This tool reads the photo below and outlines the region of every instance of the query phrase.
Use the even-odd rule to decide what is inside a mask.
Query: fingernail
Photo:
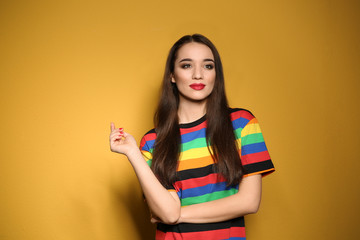
[[[123,131],[123,128],[119,128],[120,131]]]

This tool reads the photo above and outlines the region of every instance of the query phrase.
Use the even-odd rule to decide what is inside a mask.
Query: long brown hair
[[[241,181],[244,171],[240,159],[230,115],[228,103],[225,93],[223,70],[220,56],[216,48],[212,42],[204,36],[199,34],[183,36],[175,43],[170,50],[167,60],[163,80],[160,100],[154,117],[155,129],[157,135],[154,148],[151,168],[160,181],[164,186],[169,187],[176,181],[176,173],[180,151],[181,143],[178,114],[177,112],[179,104],[179,93],[175,84],[171,82],[171,77],[174,72],[174,67],[178,50],[184,45],[191,42],[195,42],[203,44],[210,48],[214,57],[216,75],[215,84],[212,92],[208,97],[206,105],[206,119],[207,123],[206,134],[206,139],[209,150],[215,162],[215,170],[226,178],[228,185],[236,185]]]

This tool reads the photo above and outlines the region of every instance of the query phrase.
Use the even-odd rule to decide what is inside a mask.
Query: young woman
[[[151,221],[157,223],[156,239],[168,240],[173,239],[245,239],[244,215],[257,212],[260,203],[262,176],[274,171],[259,125],[255,117],[247,110],[229,108],[225,92],[223,72],[220,56],[214,45],[204,36],[197,34],[183,36],[171,48],[167,61],[162,86],[161,98],[154,118],[155,128],[146,133],[142,139],[139,149],[133,137],[122,129],[111,124],[110,145],[112,151],[126,155],[135,171],[153,216]]]

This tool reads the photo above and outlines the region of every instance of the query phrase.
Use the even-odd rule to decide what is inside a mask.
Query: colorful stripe
[[[230,196],[238,192],[238,185],[230,187],[228,186],[225,178],[214,171],[214,162],[209,151],[206,140],[206,116],[192,123],[180,125],[181,143],[181,151],[178,164],[178,180],[174,183],[174,187],[181,201],[181,206],[185,207],[193,204],[197,204],[215,200]],[[256,174],[266,175],[274,171],[274,167],[271,160],[257,119],[248,111],[243,109],[230,109],[230,116],[239,150],[240,157],[246,173],[244,177]],[[156,239],[163,240],[186,239],[222,239],[245,240],[244,217],[239,218],[219,223],[205,224],[197,224],[183,223],[176,225],[172,225],[158,224],[158,229],[156,235]],[[141,141],[140,147],[146,161],[151,166],[152,158],[152,154],[156,138],[156,133],[154,129],[145,134]]]
[[[234,228],[231,228],[227,229],[223,229],[206,231],[202,232],[201,236],[199,239],[199,234],[196,232],[181,233],[173,232],[170,234],[162,232],[158,230],[157,229],[156,236],[156,240],[174,240],[174,239],[178,240],[182,239],[201,240],[219,239],[226,240],[226,239],[233,240],[246,240],[245,236],[241,237],[236,237],[236,234],[240,236],[244,234],[245,235],[245,231],[245,230]],[[231,232],[231,235],[229,239],[229,236],[229,232]]]

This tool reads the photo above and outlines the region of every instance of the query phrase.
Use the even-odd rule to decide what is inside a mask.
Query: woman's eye
[[[182,68],[186,69],[191,67],[191,65],[189,64],[185,64],[181,66]]]
[[[209,69],[213,69],[215,67],[211,64],[208,64],[204,66],[206,67],[204,68]]]

